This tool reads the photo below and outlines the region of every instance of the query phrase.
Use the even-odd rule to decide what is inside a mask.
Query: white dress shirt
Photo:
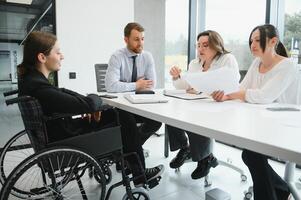
[[[262,61],[258,58],[256,58],[251,65],[245,77],[241,83],[240,88],[246,90],[246,94],[245,99],[247,102],[260,104],[276,102],[282,103],[293,104],[301,104],[301,88],[299,75],[299,71],[294,63],[288,58],[283,59],[277,64],[269,71],[265,73],[259,73],[259,67]]]
[[[230,53],[226,53],[214,59],[211,64],[208,70],[209,71],[218,69],[222,67],[228,67],[236,70],[237,72],[238,80],[240,77],[238,64],[235,57],[231,54]],[[202,61],[198,58],[193,60],[189,63],[188,70],[188,72],[203,72],[203,61]],[[173,80],[173,84],[176,89],[186,89],[190,88],[189,84],[184,80],[180,78],[176,79],[178,80]]]
[[[153,87],[155,87],[156,81],[156,77],[154,60],[150,52],[144,51],[140,54],[136,54],[130,51],[126,47],[116,51],[111,57],[109,61],[105,79],[105,87],[108,92],[119,92],[136,91],[136,83],[131,81],[132,77],[133,63],[132,55],[133,56],[137,55],[136,59],[137,75],[137,80],[143,77],[146,79],[153,81]]]

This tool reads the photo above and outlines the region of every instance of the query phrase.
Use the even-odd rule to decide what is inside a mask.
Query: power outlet
[[[69,79],[76,79],[76,72],[69,72]]]

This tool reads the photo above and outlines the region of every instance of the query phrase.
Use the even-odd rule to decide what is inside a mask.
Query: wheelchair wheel
[[[31,156],[26,159],[15,168],[10,174],[2,188],[0,195],[0,199],[86,199],[99,199],[103,200],[105,198],[106,186],[105,178],[101,168],[95,159],[91,156],[77,149],[65,148],[56,148],[47,149]],[[102,179],[100,186],[94,179],[89,179],[89,167],[93,170],[90,172],[95,174]]]
[[[132,192],[133,198],[135,200],[150,200],[150,198],[146,190],[141,188],[134,188],[133,190],[132,188]],[[123,200],[130,200],[129,196],[127,195],[129,194],[125,194],[122,199]]]
[[[106,181],[106,184],[109,184],[111,182],[112,178],[112,172],[110,168],[108,167],[110,166],[105,165],[100,167],[102,168]],[[96,178],[99,183],[99,178],[98,176],[94,177]]]
[[[109,167],[105,165],[103,167],[101,164],[102,171],[103,171],[106,183],[107,184],[109,184],[111,182],[112,178],[112,172],[110,168]],[[89,172],[89,177],[92,178],[94,177],[96,181],[100,183],[102,182],[102,178],[95,174],[92,174],[94,173],[90,170],[92,170],[90,167]]]
[[[9,175],[18,164],[19,164],[28,157],[34,153],[34,151],[31,145],[31,143],[27,134],[25,130],[23,130],[11,138],[5,145],[0,155],[0,181],[3,185]]]

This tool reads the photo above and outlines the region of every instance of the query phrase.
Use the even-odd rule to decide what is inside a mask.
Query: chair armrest
[[[79,112],[81,113],[54,113],[53,115],[45,117],[46,121],[51,120],[59,119],[67,117],[70,117],[78,115],[86,114],[88,113],[83,113]],[[102,104],[99,110],[92,111],[95,112],[100,111],[104,111],[110,109],[114,108],[113,107],[107,104],[103,104],[103,106]]]
[[[18,89],[9,91],[3,93],[4,97],[10,96],[18,93]]]
[[[28,100],[32,100],[35,98],[28,96],[21,96],[19,97],[14,98],[6,100],[5,101],[5,102],[7,106],[10,105],[21,102],[30,101]]]

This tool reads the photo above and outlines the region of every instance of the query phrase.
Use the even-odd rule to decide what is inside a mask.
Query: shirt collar
[[[125,52],[127,56],[127,57],[138,56],[141,54],[137,54],[133,52],[131,52],[126,46],[125,48]]]

